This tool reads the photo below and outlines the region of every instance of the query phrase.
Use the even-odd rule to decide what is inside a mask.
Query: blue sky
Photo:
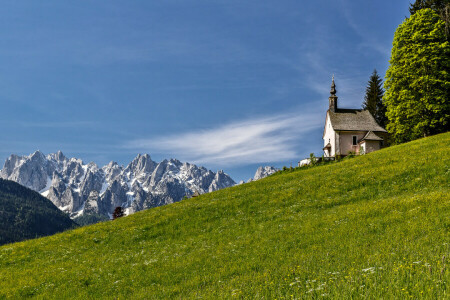
[[[67,156],[73,156],[102,165],[112,160],[125,165],[139,153],[149,153],[154,161],[174,158],[199,164],[213,170],[223,169],[237,181],[251,177],[259,165],[289,166],[313,152],[322,155],[322,133],[332,74],[335,74],[340,107],[361,107],[365,86],[374,67],[384,77],[388,64],[394,31],[408,14],[409,0],[360,1],[352,0],[291,1],[177,0],[153,1],[110,1],[1,1],[0,44],[0,161],[4,161],[11,153],[28,154],[38,149],[47,154],[61,149]]]

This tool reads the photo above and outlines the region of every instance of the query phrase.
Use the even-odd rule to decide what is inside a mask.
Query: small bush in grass
[[[123,207],[117,206],[119,207],[116,207],[113,213],[113,220],[115,220],[116,219],[124,216],[124,212],[122,208]]]
[[[357,154],[355,152],[351,151],[350,151],[346,157],[347,158],[351,158],[355,156]]]
[[[317,159],[314,154],[315,153],[310,153],[310,165],[313,166],[317,164],[318,162],[317,163]]]

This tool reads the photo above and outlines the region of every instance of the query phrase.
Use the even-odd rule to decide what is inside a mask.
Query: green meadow
[[[413,298],[442,299],[449,298],[450,264],[450,132],[330,164],[284,171],[261,180],[207,194],[173,204],[144,211],[116,220],[76,229],[48,237],[0,246],[0,298],[84,299],[105,298],[114,299],[193,298],[212,299],[223,298],[290,299]]]

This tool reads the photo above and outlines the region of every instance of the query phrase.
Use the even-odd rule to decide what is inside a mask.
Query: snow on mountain
[[[257,170],[252,180],[258,180],[266,177],[278,171],[278,169],[274,167],[270,166],[260,166]]]
[[[93,162],[86,164],[80,159],[65,157],[61,151],[46,156],[39,150],[28,156],[11,155],[6,161],[3,168],[0,172],[0,178],[11,180],[37,191],[52,201],[58,208],[69,213],[72,218],[85,214],[97,214],[109,216],[117,206],[123,206],[127,214],[145,209],[179,201],[185,196],[189,196],[196,192],[201,194],[232,186],[236,184],[231,177],[222,171],[215,173],[202,167],[187,163],[183,163],[175,159],[165,160],[159,163],[154,162],[148,154],[138,155],[128,166],[124,167],[112,162],[100,168]]]

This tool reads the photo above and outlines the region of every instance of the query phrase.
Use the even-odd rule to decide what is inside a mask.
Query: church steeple
[[[337,101],[338,97],[336,95],[336,86],[334,80],[334,74],[333,74],[331,87],[329,101],[329,110],[332,112],[336,112],[337,108]]]

